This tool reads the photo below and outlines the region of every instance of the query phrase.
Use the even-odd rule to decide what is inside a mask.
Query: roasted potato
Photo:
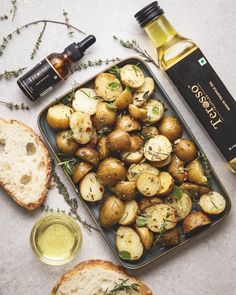
[[[115,192],[117,196],[123,200],[124,200],[128,201],[134,199],[135,196],[137,191],[136,187],[136,183],[133,181],[119,181],[115,186]]]
[[[138,164],[144,157],[143,151],[141,149],[140,151],[132,152],[128,152],[122,153],[121,158],[122,156],[122,160],[126,163],[131,164]]]
[[[79,187],[81,196],[85,201],[92,202],[96,202],[102,199],[104,194],[104,188],[100,181],[98,179],[96,173],[92,172],[90,172],[84,176],[80,182]]]
[[[138,107],[143,107],[146,103],[151,94],[154,92],[155,85],[154,84],[154,80],[150,77],[146,77],[142,86],[136,89],[136,90],[133,97],[133,104]]]
[[[163,117],[158,127],[159,131],[160,134],[165,136],[172,142],[173,142],[179,138],[181,137],[183,132],[182,127],[179,121],[176,117],[170,116],[166,116],[164,117]]]
[[[183,221],[183,225],[182,223],[184,233],[187,234],[193,231],[194,230],[204,226],[210,224],[211,222],[210,218],[204,213],[200,211],[192,211]]]
[[[187,178],[187,172],[184,168],[184,162],[179,159],[174,153],[171,157],[171,161],[168,167],[167,171],[170,173],[177,183],[178,184],[180,184],[184,182]]]
[[[139,122],[130,116],[129,115],[125,115],[120,117],[119,117],[116,122],[116,129],[120,129],[125,131],[127,132],[131,132],[141,130],[141,126]]]
[[[146,227],[138,227],[136,224],[134,227],[140,238],[143,245],[146,250],[149,250],[154,244],[154,236],[153,232],[152,232]]]
[[[132,101],[133,98],[132,91],[129,87],[126,87],[124,91],[122,92],[118,98],[117,97],[113,104],[115,105],[113,106],[116,106],[118,110],[123,110],[127,109],[129,105]]]
[[[144,84],[145,80],[144,75],[142,71],[138,66],[130,64],[128,64],[121,68],[120,73],[120,77],[123,84],[132,88],[138,88],[142,86]]]
[[[106,101],[110,102],[116,100],[121,94],[123,90],[120,82],[116,77],[115,75],[108,73],[102,73],[98,75],[95,80],[95,90],[98,96],[100,96]]]
[[[142,148],[144,144],[143,140],[140,136],[136,135],[130,135],[130,138],[131,144],[128,150],[128,152],[134,152],[138,151]]]
[[[194,160],[193,162],[189,163],[186,167],[186,168],[188,172],[188,176],[187,178],[189,182],[192,182],[201,185],[206,185],[208,181],[207,178],[204,174],[204,170],[202,165],[200,161],[198,160]]]
[[[100,207],[99,216],[99,222],[103,228],[108,228],[119,222],[119,221],[123,215],[125,210],[125,205],[123,201],[117,197],[115,196],[109,196]]]
[[[116,120],[116,112],[108,107],[106,102],[99,102],[97,105],[95,114],[92,118],[93,125],[97,130],[101,130],[105,128],[109,128],[113,126]]]
[[[162,246],[166,246],[170,247],[177,246],[180,242],[180,233],[178,229],[179,228],[174,228],[170,230],[161,235],[158,241]]]
[[[201,196],[200,199],[199,204],[202,210],[206,213],[212,215],[216,215],[220,214],[225,210],[226,204],[225,198],[220,194],[219,193],[214,191],[210,191],[210,192]]]
[[[141,211],[143,211],[147,208],[152,206],[153,205],[163,204],[163,200],[161,200],[161,199],[157,197],[154,197],[148,198],[145,197],[141,199],[139,203],[139,207]]]
[[[65,130],[57,133],[56,138],[56,144],[58,148],[58,150],[62,153],[70,155],[73,155],[79,147],[79,144],[73,140],[71,135],[72,135],[70,130]]]
[[[102,136],[98,142],[98,150],[99,158],[102,160],[109,157],[110,152],[109,150],[107,138],[106,136]]]
[[[75,141],[81,144],[85,144],[89,142],[91,140],[92,132],[92,123],[90,119],[90,115],[80,112],[75,112],[70,116],[69,121],[70,127],[72,131],[73,132],[72,137]]]
[[[74,184],[78,184],[83,177],[93,169],[93,166],[90,164],[85,162],[81,162],[77,164],[76,165],[74,168],[72,176],[72,180]]]
[[[135,200],[125,201],[125,209],[122,216],[119,221],[119,224],[124,225],[129,225],[135,222],[136,218],[139,213],[139,208],[137,202]]]
[[[162,233],[166,231],[175,227],[177,222],[174,209],[170,206],[165,204],[157,204],[159,205],[154,205],[147,208],[144,211],[147,221],[147,227],[152,231],[158,233]]]
[[[97,171],[97,176],[101,183],[106,186],[113,185],[120,181],[125,180],[127,174],[127,170],[126,169],[121,161],[115,158],[110,157],[102,161],[99,165]]]
[[[174,151],[178,158],[183,161],[183,162],[188,163],[192,161],[196,158],[198,154],[198,150],[195,144],[190,139],[182,138],[177,140],[176,140],[174,144]]]
[[[157,191],[157,196],[165,196],[171,193],[173,189],[174,185],[174,180],[172,176],[167,172],[164,171],[160,173],[158,177],[159,177],[160,184],[160,188],[158,192]]]
[[[164,203],[169,205],[170,206],[175,210],[175,214],[177,219],[177,221],[182,221],[191,211],[193,206],[191,197],[186,193],[184,192],[182,192],[180,197],[177,198],[174,194],[169,196],[165,199]]]
[[[90,115],[94,115],[96,111],[96,108],[98,101],[95,97],[96,97],[96,93],[93,89],[89,88],[82,88],[80,89],[79,89],[75,92],[73,101],[72,102],[72,106],[75,111],[78,111],[83,112]]]
[[[148,161],[148,163],[151,163],[149,164],[156,168],[161,168],[166,166],[170,164],[171,160],[171,155],[169,155],[165,160],[159,161]]]
[[[152,138],[147,141],[146,142],[144,146],[144,155],[146,159],[150,161],[154,161],[158,162],[161,161],[166,160],[171,153],[172,151],[172,146],[168,138],[162,135],[158,135]]]
[[[107,138],[109,149],[110,151],[115,152],[123,152],[129,150],[131,143],[130,135],[125,131],[123,130],[117,129],[108,134]]]
[[[143,245],[139,236],[136,231],[128,226],[120,226],[117,231],[116,234],[116,246],[117,250],[119,253],[120,258],[124,260],[137,260],[142,256],[143,252]]]
[[[147,114],[148,114],[147,110],[146,110],[142,108],[140,108],[132,104],[131,103],[128,107],[129,112],[132,117],[139,120],[144,121],[148,120],[147,119]]]
[[[187,183],[184,183],[180,185],[180,189],[183,191],[185,191],[191,195],[192,196],[200,195],[198,196],[200,196],[204,194],[206,194],[211,190],[208,187],[186,182]]]
[[[157,194],[161,187],[160,185],[160,181],[159,177],[153,174],[146,172],[142,172],[139,176],[136,181],[136,186],[138,190],[142,195],[147,197],[151,197]]]
[[[146,163],[142,163],[140,164],[134,164],[129,167],[127,177],[129,181],[136,181],[140,174],[144,172],[147,172],[155,175],[159,175],[159,170],[151,166],[150,164]]]
[[[96,148],[98,140],[98,136],[96,131],[95,128],[92,128],[91,136],[90,140],[85,146],[89,148],[94,148],[92,149]]]
[[[99,157],[98,152],[93,149],[86,147],[81,147],[76,151],[75,155],[81,159],[96,167],[98,165],[99,161]]]
[[[69,129],[69,118],[74,111],[73,110],[73,109],[63,104],[57,104],[50,107],[47,112],[46,120],[49,125],[54,129],[61,130]]]
[[[144,109],[147,110],[147,117],[142,121],[149,124],[153,124],[159,121],[160,121],[163,116],[164,112],[164,107],[163,103],[156,99],[150,99],[145,106]]]
[[[144,140],[145,141],[146,141],[154,137],[159,134],[157,127],[153,126],[146,126],[142,128],[141,135]]]

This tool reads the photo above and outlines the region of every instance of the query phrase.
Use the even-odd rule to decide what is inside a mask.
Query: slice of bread
[[[63,275],[52,291],[52,295],[98,295],[111,294],[110,291],[114,290],[115,286],[125,280],[127,285],[138,284],[138,291],[132,290],[127,291],[125,290],[120,290],[112,294],[117,295],[152,295],[152,291],[143,283],[139,280],[133,277],[131,277],[120,267],[115,265],[110,262],[99,260],[88,260],[77,265],[75,268]]]
[[[11,120],[4,120],[0,118],[0,186],[20,205],[29,210],[35,209],[42,204],[46,196],[51,176],[51,162],[49,154],[44,144],[36,133],[30,128],[19,121]]]

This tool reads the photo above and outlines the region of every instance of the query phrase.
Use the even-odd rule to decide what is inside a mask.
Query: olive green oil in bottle
[[[152,41],[157,51],[157,56],[161,69],[164,70],[175,85],[196,116],[200,121],[228,162],[232,171],[236,173],[236,132],[232,132],[236,124],[236,102],[207,60],[203,53],[193,41],[180,35],[171,24],[165,16],[157,1],[155,1],[145,7],[134,15],[136,19]]]

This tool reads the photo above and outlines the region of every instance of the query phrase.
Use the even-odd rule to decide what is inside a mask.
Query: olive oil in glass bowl
[[[44,216],[37,220],[31,231],[30,240],[31,247],[35,255],[43,262],[50,265],[61,265],[66,263],[70,261],[75,257],[79,250],[81,246],[82,240],[82,234],[79,226],[75,220],[71,217],[66,214],[62,213],[52,213]]]

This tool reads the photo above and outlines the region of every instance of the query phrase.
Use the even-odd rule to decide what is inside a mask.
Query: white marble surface
[[[225,221],[210,232],[204,234],[178,251],[139,271],[135,272],[152,288],[155,295],[208,295],[230,295],[235,294],[236,286],[236,224],[235,193],[236,189],[235,176],[226,169],[224,161],[222,157],[209,140],[196,120],[189,111],[165,75],[153,68],[157,76],[193,131],[206,153],[231,197],[233,207],[230,215]],[[83,260],[94,258],[101,258],[117,262],[100,234],[94,232],[90,234],[83,229],[84,240],[82,249],[78,256],[69,264],[62,266],[49,266],[42,263],[35,258],[30,249],[29,238],[31,227],[42,212],[29,213],[17,206],[4,192],[0,190],[0,295],[37,295],[48,294],[56,281],[62,274]],[[104,0],[97,1],[87,0],[50,0],[46,1],[22,0],[18,2],[17,14],[13,23],[9,20],[0,22],[0,36],[4,36],[18,26],[37,19],[44,18],[63,20],[62,12],[63,8],[68,12],[72,24],[79,27],[86,32],[95,34],[98,42],[88,51],[84,60],[99,58],[126,57],[134,54],[128,50],[122,48],[112,40],[112,35],[116,34],[124,38],[136,38],[144,48],[150,49],[149,42],[133,17],[134,13],[151,1],[149,0],[130,1]],[[161,3],[168,17],[179,31],[195,40],[201,47],[235,98],[236,94],[235,71],[236,65],[236,25],[235,21],[236,9],[236,4],[234,0],[206,0],[202,1],[190,0],[168,0]],[[0,60],[0,72],[25,66],[29,68],[49,53],[55,51],[59,51],[72,41],[68,36],[66,28],[61,26],[49,25],[43,39],[43,43],[35,58],[32,62],[29,57],[38,34],[40,30],[40,26],[31,27],[11,41]],[[40,110],[54,98],[69,89],[73,80],[82,81],[99,71],[103,69],[99,67],[77,72],[72,76],[52,94],[36,104],[29,103],[32,109],[28,112],[11,112],[0,104],[0,117],[17,119],[29,125],[38,132],[37,123],[37,117]],[[15,80],[6,82],[2,80],[0,84],[0,100],[12,100],[16,102],[27,101],[16,85]],[[66,208],[66,205],[57,191],[53,190],[48,194],[47,203],[52,207]],[[0,11],[1,15],[9,10],[10,1],[2,0],[0,4]],[[92,222],[80,203],[78,211],[83,217]],[[83,36],[75,32],[73,40],[80,40]]]

